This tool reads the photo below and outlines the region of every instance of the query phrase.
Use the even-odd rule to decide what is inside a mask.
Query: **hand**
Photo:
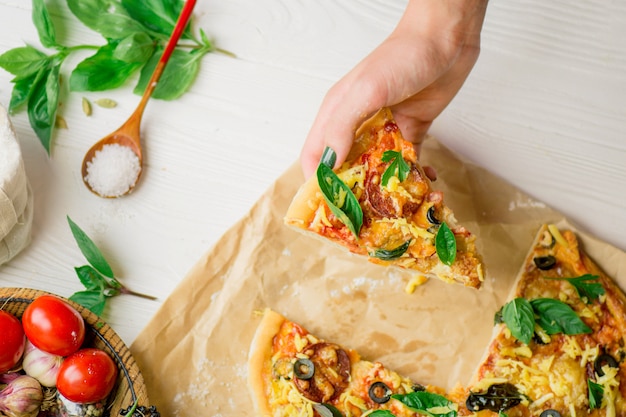
[[[330,146],[337,154],[336,167],[343,163],[352,145],[354,134],[359,125],[381,107],[389,106],[405,138],[413,143],[419,156],[420,145],[433,121],[451,101],[461,87],[477,60],[480,49],[480,35],[488,0],[409,0],[406,10],[397,26],[388,38],[328,91],[303,146],[300,159],[305,177],[311,176],[315,171],[325,147]]]

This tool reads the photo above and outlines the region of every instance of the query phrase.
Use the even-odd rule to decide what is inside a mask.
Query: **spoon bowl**
[[[197,0],[187,0],[184,5],[163,53],[149,81],[139,104],[127,121],[115,131],[96,142],[86,153],[83,159],[81,171],[83,181],[89,190],[100,197],[109,198],[116,198],[130,193],[134,188],[141,175],[143,166],[143,158],[141,146],[140,126],[144,110],[168,61],[188,23]],[[90,178],[90,170],[96,162],[98,156],[104,154],[109,147],[119,150],[130,150],[138,160],[125,158],[134,165],[127,171],[122,166],[122,173],[128,175],[118,178],[119,183],[109,190],[104,187],[95,186],[93,178]],[[107,166],[104,171],[116,175],[120,172],[119,166]],[[111,161],[110,157],[105,161]],[[138,173],[136,165],[138,161]]]

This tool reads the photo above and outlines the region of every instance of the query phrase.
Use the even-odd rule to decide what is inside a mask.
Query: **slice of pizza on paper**
[[[447,282],[456,282],[478,289],[484,280],[482,260],[476,250],[474,235],[457,222],[451,209],[444,204],[443,192],[432,189],[430,181],[419,164],[412,144],[404,139],[389,109],[383,108],[363,124],[356,132],[354,143],[345,163],[337,170],[332,169],[336,160],[334,152],[328,147],[316,172],[298,191],[289,207],[284,220],[288,225],[339,244],[356,254],[367,256],[371,262],[384,265],[392,265],[417,271],[427,277],[436,277]]]
[[[444,396],[441,389],[417,384],[393,371],[388,369],[381,363],[364,360],[357,352],[311,334],[305,328],[270,309],[265,309],[251,345],[248,362],[248,381],[256,415],[263,417],[415,417],[423,415],[434,417],[456,417],[458,404]]]
[[[574,233],[569,230],[561,231],[553,225],[543,225],[540,230],[520,272],[509,300],[495,316],[494,336],[469,386],[465,409],[462,404],[458,414],[485,417],[507,416],[560,417],[576,416],[611,417],[626,417],[626,297],[614,281],[601,271],[581,249]]]

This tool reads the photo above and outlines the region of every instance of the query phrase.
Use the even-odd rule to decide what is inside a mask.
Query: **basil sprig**
[[[383,260],[389,260],[396,259],[402,256],[408,249],[412,240],[408,240],[394,249],[377,249],[370,254],[370,256]]]
[[[541,298],[530,300],[520,297],[518,297],[505,304],[500,312],[502,320],[509,329],[515,338],[528,345],[530,342],[534,333],[535,322],[546,331],[546,333],[551,335],[561,333],[568,335],[591,333],[592,331],[578,316],[570,306],[565,303],[555,299],[549,298]]]
[[[432,417],[457,417],[456,404],[441,395],[424,391],[419,391],[406,394],[395,394],[391,397],[398,400],[413,411]]]
[[[8,110],[13,114],[26,105],[30,124],[48,154],[50,154],[59,101],[61,66],[69,55],[80,50],[95,50],[94,54],[79,62],[70,74],[69,82],[70,91],[101,91],[120,87],[141,69],[140,77],[134,90],[135,94],[142,94],[180,14],[184,1],[178,0],[66,0],[68,8],[75,17],[86,26],[102,35],[106,43],[102,45],[89,45],[83,44],[68,46],[62,44],[55,25],[67,20],[65,16],[53,19],[44,0],[32,0],[32,21],[37,31],[41,45],[55,51],[49,55],[32,46],[24,46],[11,49],[0,55],[0,67],[13,75],[13,88]],[[201,58],[209,52],[217,51],[232,55],[214,45],[201,28],[197,38],[188,25],[182,36],[184,45],[179,45],[172,55],[153,93],[152,98],[168,100],[176,99],[189,90],[198,72]]]
[[[318,183],[327,204],[335,216],[344,224],[345,224],[357,239],[363,223],[363,212],[358,200],[352,191],[334,172],[332,168],[336,160],[336,154],[331,148],[326,147],[319,165],[316,172]]]
[[[592,410],[596,408],[600,408],[602,400],[604,393],[604,387],[601,385],[595,382],[590,379],[587,380],[588,390],[589,408]]]
[[[404,159],[401,152],[397,151],[389,150],[383,153],[382,158],[382,162],[391,162],[384,172],[381,178],[381,184],[386,187],[391,177],[396,176],[401,183],[406,179],[410,171],[410,167]]]
[[[566,278],[554,277],[556,278],[549,277],[545,277],[546,279],[561,280],[569,282],[576,290],[580,298],[584,300],[588,303],[599,298],[601,295],[605,294],[604,286],[599,282],[599,276],[590,274],[586,274],[578,277]]]
[[[128,294],[154,300],[155,297],[131,291],[116,278],[111,267],[100,250],[84,231],[68,216],[67,218],[71,231],[80,250],[89,264],[74,268],[80,281],[84,285],[85,290],[74,293],[68,298],[87,308],[97,315],[102,315],[108,298],[121,294]]]
[[[435,246],[437,255],[442,262],[447,265],[451,265],[455,262],[457,248],[456,243],[456,239],[453,233],[447,224],[443,221],[438,230],[435,239]]]

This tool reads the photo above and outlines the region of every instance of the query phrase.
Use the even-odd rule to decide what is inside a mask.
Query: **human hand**
[[[343,163],[352,145],[354,134],[359,125],[381,107],[389,106],[404,137],[413,143],[419,156],[420,146],[432,122],[447,106],[459,90],[476,62],[480,49],[480,35],[488,0],[410,0],[398,25],[387,39],[331,88],[326,95],[302,149],[300,158],[303,171],[307,178],[314,173],[325,147],[330,146],[337,154],[336,167]]]

